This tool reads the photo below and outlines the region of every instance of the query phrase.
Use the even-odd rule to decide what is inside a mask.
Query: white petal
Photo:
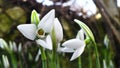
[[[34,24],[21,24],[23,25],[18,25],[17,28],[25,37],[31,40],[34,40],[36,36],[36,25]]]
[[[71,61],[77,58],[83,53],[85,46],[85,45],[81,47],[76,50],[73,54],[70,60]]]
[[[38,25],[39,30],[41,28],[46,32],[50,32],[53,26],[55,15],[55,10],[54,9],[49,12],[43,17]]]
[[[22,44],[20,43],[19,42],[18,48],[18,52],[21,52],[22,48]]]
[[[58,19],[56,17],[54,20],[54,27],[56,36],[57,42],[58,42],[62,41],[63,37],[63,30],[61,25]]]
[[[37,62],[39,58],[40,54],[41,56],[41,51],[39,50],[36,56],[35,61]]]
[[[83,29],[82,29],[78,31],[76,38],[81,39],[79,40],[84,40],[84,33]]]
[[[51,51],[52,49],[52,43],[51,36],[49,34],[46,38],[46,42],[48,45],[48,47]]]
[[[8,48],[8,45],[4,39],[0,38],[0,48],[4,48],[2,49],[7,48]]]
[[[72,53],[76,50],[70,48],[64,47],[65,48],[61,48],[61,52],[65,52]]]
[[[36,40],[36,43],[41,46],[45,48],[47,47],[47,43],[43,40],[40,39]]]
[[[79,39],[73,39],[69,40],[63,43],[62,46],[63,46],[74,49],[80,48],[81,46],[85,45],[84,41],[82,41]]]
[[[14,51],[17,51],[17,46],[15,42],[14,41],[12,46]]]
[[[10,64],[9,65],[8,57],[4,55],[2,55],[3,64],[5,68],[9,68]]]
[[[38,39],[37,41],[36,39],[37,44],[47,49],[48,49],[52,50],[51,49],[49,46],[44,40]]]

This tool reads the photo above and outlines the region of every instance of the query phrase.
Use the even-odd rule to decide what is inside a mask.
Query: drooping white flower
[[[0,38],[0,48],[4,49],[8,49],[8,45],[4,39]]]
[[[74,52],[70,60],[72,61],[73,60],[80,56],[83,52],[84,51],[85,45],[84,41],[83,41],[79,39],[72,39],[70,40],[69,40],[63,43],[62,46],[67,47],[67,48],[68,49],[63,51],[64,52],[68,52],[67,50],[69,49],[70,50],[71,48],[71,51],[68,51],[71,52],[73,51]]]
[[[11,51],[15,51],[16,53],[17,49],[17,46],[15,42],[9,41],[9,47]]]
[[[63,30],[62,26],[59,21],[58,18],[55,18],[54,21],[54,26],[53,27],[55,32],[57,43],[60,43],[58,42],[62,41],[63,37]]]
[[[22,45],[23,44],[19,43],[18,48],[18,52],[21,52],[22,50]]]
[[[4,49],[8,51],[16,51],[14,52],[19,51],[20,53],[22,46],[22,44],[19,44],[18,47],[18,49],[16,43],[11,41],[10,40],[8,45],[7,43],[4,39],[0,38],[0,48]]]
[[[2,57],[3,63],[5,68],[9,68],[10,66],[8,59],[8,57],[4,55],[2,55]]]
[[[51,37],[49,36],[45,36],[46,33],[50,33],[52,29],[54,23],[55,15],[55,10],[54,9],[52,10],[45,15],[38,24],[39,25],[33,24],[22,24],[17,26],[18,30],[27,38],[31,40],[35,40],[36,37],[40,39],[38,41],[37,39],[37,44],[39,44],[45,48],[50,49],[51,51],[52,47],[52,43],[51,45],[52,42],[48,42],[51,41]],[[49,45],[49,46],[46,45],[50,44]]]
[[[36,38],[36,34],[39,38],[40,37],[44,36],[45,33],[49,33],[51,30],[53,26],[55,15],[55,10],[52,10],[46,14],[41,20],[38,25],[34,24],[22,24],[17,26],[18,30],[27,38],[31,40],[34,40]]]
[[[87,17],[89,17],[95,14],[96,14],[97,10],[95,5],[93,1],[94,0],[70,0],[68,1],[63,3],[62,7],[63,5],[63,7],[70,6],[70,10],[73,11],[74,11],[80,16],[82,16],[86,18]],[[85,13],[87,14],[84,14]]]
[[[54,42],[53,46],[56,50],[57,49],[58,52],[61,52],[61,48],[59,48],[60,44],[60,43],[63,39],[63,29],[61,24],[58,19],[59,18],[55,18],[54,21],[54,25],[51,33],[53,44]]]
[[[84,38],[84,32],[81,30],[80,30],[77,35],[75,39],[71,39],[63,43],[63,44],[61,45],[65,47],[60,50],[63,52],[71,52],[69,53],[74,52],[70,60],[71,61],[79,57],[83,52],[86,44],[85,45]]]
[[[109,42],[109,39],[107,35],[105,35],[104,40],[104,44],[106,47],[107,48],[108,48],[110,40]]]

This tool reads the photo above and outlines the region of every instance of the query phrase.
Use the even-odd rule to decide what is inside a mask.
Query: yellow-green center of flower
[[[39,29],[41,30],[38,30],[38,34],[41,35],[45,34],[44,33],[43,29]]]
[[[38,37],[43,38],[45,34],[44,30],[43,29],[39,29],[37,32]]]

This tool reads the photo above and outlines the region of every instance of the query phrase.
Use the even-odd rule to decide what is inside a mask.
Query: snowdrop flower
[[[8,45],[4,39],[0,38],[0,48],[5,49],[9,49]]]
[[[34,40],[36,38],[36,34],[38,37],[43,37],[45,34],[46,33],[50,32],[52,28],[55,15],[55,11],[53,10],[50,11],[50,12],[43,17],[37,26],[34,24],[22,24],[18,26],[17,27],[20,32],[27,38],[31,40]]]
[[[8,56],[2,55],[3,63],[5,68],[9,68],[10,65],[7,57]]]
[[[57,17],[56,19],[55,17],[53,27],[55,31],[56,40],[58,44],[62,41],[63,37],[63,30],[61,25]],[[46,48],[52,50],[52,40],[50,35],[49,35],[45,38],[47,39],[42,40],[40,39],[36,40],[37,43]],[[49,46],[48,47],[48,45],[49,45]]]
[[[109,42],[109,39],[107,35],[105,35],[104,40],[104,44],[106,47],[107,48],[108,48],[110,40]]]
[[[17,52],[17,46],[15,42],[11,42],[10,40],[9,45],[9,47],[11,51],[13,51]]]
[[[85,45],[84,38],[84,34],[83,30],[80,30],[77,35],[75,39],[71,39],[63,43],[63,44],[61,45],[65,47],[60,51],[64,52],[68,52],[69,53],[74,52],[70,60],[71,61],[72,61],[80,56],[83,52],[86,44]]]
[[[55,47],[54,44],[53,45],[54,48],[57,49],[58,52],[60,52],[60,48],[58,47],[60,47],[60,43],[63,39],[63,29],[61,24],[58,19],[59,18],[55,18],[54,20],[54,24],[53,29],[51,33],[53,43],[55,42]]]
[[[106,60],[104,58],[103,61],[103,68],[107,68]]]
[[[46,33],[50,33],[52,29],[54,21],[55,15],[55,10],[54,9],[52,10],[45,15],[38,24],[39,25],[33,24],[22,24],[18,26],[17,27],[20,32],[27,38],[31,40],[35,40],[36,37],[41,39],[37,40],[38,45],[39,44],[41,44],[41,46],[43,46],[44,48],[53,49],[51,48],[52,46],[51,45],[53,44],[49,44],[49,48],[48,46],[44,46],[49,43],[51,43],[47,40],[51,40],[51,37],[49,36],[46,37],[45,35]]]
[[[63,29],[57,17],[56,19],[55,17],[54,22],[54,26],[53,27],[54,29],[57,42],[58,43],[62,41],[63,37]]]
[[[18,48],[18,52],[21,52],[22,50],[22,45],[23,44],[19,43]]]
[[[86,18],[91,16],[95,14],[96,14],[97,10],[95,5],[93,1],[94,0],[70,0],[68,1],[62,4],[64,5],[62,5],[63,7],[70,6],[70,10],[73,11],[74,11],[80,16],[82,16]],[[87,14],[84,14],[85,13]]]

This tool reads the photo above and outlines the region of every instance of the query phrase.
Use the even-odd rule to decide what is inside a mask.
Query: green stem
[[[81,57],[78,57],[78,68],[82,68],[82,66]]]
[[[42,64],[42,68],[47,68],[47,64],[46,55],[43,47],[40,46],[41,54]]]
[[[89,53],[89,58],[88,56],[89,62],[89,68],[92,68],[92,61],[91,57],[92,59],[91,55],[91,51],[90,47],[88,47]],[[89,44],[89,46],[90,46],[90,45]]]
[[[56,59],[57,63],[57,68],[60,68],[60,64],[59,55],[57,53],[57,61]]]
[[[17,63],[16,58],[12,51],[9,51],[10,56],[12,64],[12,68],[17,68]]]
[[[47,68],[47,61],[46,60],[42,60],[42,68]]]
[[[95,46],[95,53],[97,58],[96,62],[97,64],[97,68],[100,68],[100,61],[98,51],[97,46],[95,42],[93,42]]]
[[[56,63],[57,57],[57,52],[56,54],[57,50],[57,44],[55,32],[53,27],[52,34],[52,40],[53,44],[52,57],[52,68],[56,68],[57,66],[56,67],[57,61]]]
[[[56,68],[57,67],[57,63],[56,60],[57,60],[56,51],[55,53],[53,49],[52,58],[52,68]]]

